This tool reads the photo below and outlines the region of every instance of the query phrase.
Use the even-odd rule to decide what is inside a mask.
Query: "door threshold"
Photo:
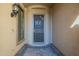
[[[36,46],[41,47],[39,46],[44,46],[48,45],[44,43],[46,42],[34,42],[29,46]]]

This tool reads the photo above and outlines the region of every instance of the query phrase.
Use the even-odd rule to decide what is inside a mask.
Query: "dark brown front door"
[[[34,42],[44,42],[44,15],[34,15]]]

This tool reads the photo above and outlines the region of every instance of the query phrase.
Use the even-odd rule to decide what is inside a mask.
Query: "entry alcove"
[[[31,5],[31,6],[29,6],[26,8],[27,11],[26,13],[27,13],[27,16],[26,17],[27,19],[26,20],[27,20],[27,28],[28,30],[27,30],[27,36],[28,36],[27,40],[26,40],[27,41],[26,44],[31,45],[31,46],[44,46],[50,44],[52,39],[51,39],[51,31],[50,31],[51,25],[50,22],[51,22],[51,20],[49,15],[49,7],[44,5]],[[35,29],[35,15],[38,17],[38,20],[40,18],[42,22],[42,25],[40,23],[41,27],[38,28],[38,29],[41,29],[42,30],[42,33],[35,34],[36,29]],[[42,19],[40,17],[42,17],[43,18],[43,22]],[[36,26],[37,28],[38,26]],[[42,16],[43,16],[43,17]],[[36,37],[35,37],[36,36]],[[35,40],[35,41],[34,40]]]

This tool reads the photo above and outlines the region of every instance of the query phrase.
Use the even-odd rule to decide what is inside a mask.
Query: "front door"
[[[44,15],[34,15],[34,40],[32,41],[37,42],[44,42]]]

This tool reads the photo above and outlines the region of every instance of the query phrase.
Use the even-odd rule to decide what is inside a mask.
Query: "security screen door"
[[[32,41],[37,42],[44,42],[44,15],[34,15],[34,40]]]

